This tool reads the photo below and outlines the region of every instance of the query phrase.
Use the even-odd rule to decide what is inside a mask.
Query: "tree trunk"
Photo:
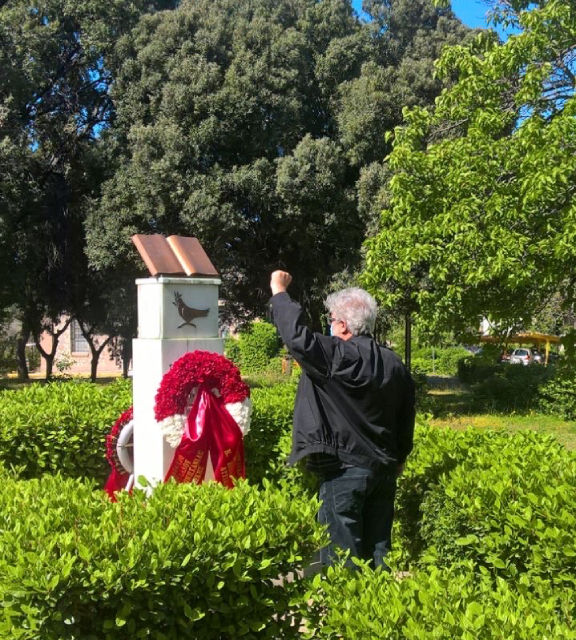
[[[46,369],[45,380],[49,381],[52,375],[54,362],[60,337],[66,330],[74,318],[70,317],[59,331],[54,331],[54,324],[50,327],[43,327],[42,329],[50,334],[52,340],[52,344],[50,352],[45,351],[40,344],[40,339],[41,333],[37,334],[33,334],[35,343],[41,355],[44,359],[46,363]]]
[[[129,367],[132,359],[132,340],[124,338],[122,340],[122,374],[124,379],[128,378]]]
[[[28,365],[26,359],[26,345],[30,336],[30,330],[23,324],[17,340],[17,345],[16,352],[18,367],[18,381],[25,381],[29,380],[29,374]]]
[[[108,336],[104,342],[97,348],[95,347],[93,339],[88,340],[92,354],[91,365],[91,382],[95,382],[97,377],[97,369],[99,361],[100,356],[102,352],[106,346],[113,338],[113,336]],[[95,336],[91,336],[91,338],[95,338]]]

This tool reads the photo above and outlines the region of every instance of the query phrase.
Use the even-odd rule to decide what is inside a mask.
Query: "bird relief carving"
[[[185,321],[177,327],[179,329],[187,325],[197,328],[193,321],[197,318],[207,317],[211,308],[202,310],[196,309],[189,306],[183,301],[182,296],[179,292],[175,292],[175,301],[172,303],[177,307],[180,317]]]

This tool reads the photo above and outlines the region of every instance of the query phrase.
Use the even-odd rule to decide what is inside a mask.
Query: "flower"
[[[133,420],[133,407],[130,407],[129,409],[122,413],[113,426],[110,432],[106,437],[106,457],[111,467],[120,473],[124,473],[126,472],[118,457],[117,448],[117,444],[118,438],[124,426]]]
[[[178,448],[186,426],[187,416],[191,408],[200,385],[206,383],[210,385],[212,393],[217,397],[221,397],[227,410],[238,425],[245,436],[248,432],[250,424],[252,405],[249,395],[249,387],[242,381],[239,370],[230,360],[219,354],[198,350],[186,354],[176,361],[165,375],[162,380],[156,396],[155,415],[165,439],[172,448]]]

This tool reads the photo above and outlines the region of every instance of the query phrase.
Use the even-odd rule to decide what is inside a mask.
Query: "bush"
[[[498,366],[494,374],[484,380],[472,386],[471,390],[474,401],[478,407],[498,411],[526,411],[536,408],[538,404],[538,395],[540,386],[546,384],[551,375],[552,369],[541,366],[505,365]]]
[[[245,454],[247,478],[254,483],[260,483],[264,477],[271,477],[271,465],[275,463],[280,441],[285,434],[291,434],[296,388],[294,384],[287,383],[276,385],[272,387],[252,389],[251,394],[253,405],[252,417],[250,430],[245,439]],[[279,475],[279,471],[276,467],[275,480]]]
[[[395,552],[397,559],[414,565],[433,564],[446,567],[463,559],[470,559],[478,566],[512,579],[525,572],[554,582],[572,584],[576,578],[576,544],[572,533],[576,524],[576,505],[573,498],[576,487],[576,457],[549,436],[532,432],[523,432],[512,435],[506,432],[469,430],[465,432],[419,427],[416,445],[399,488],[397,533],[403,547]]]
[[[470,352],[462,347],[432,348],[431,347],[419,349],[414,351],[412,359],[412,368],[417,371],[427,374],[433,374],[451,376],[457,375],[459,361],[470,356]]]
[[[16,356],[16,351],[17,341],[15,337],[8,337],[0,333],[0,374],[10,373],[16,370],[18,366],[18,362]]]
[[[300,500],[268,485],[258,489],[242,481],[231,491],[213,482],[206,485],[159,484],[148,500],[139,490],[133,496],[123,493],[115,505],[90,482],[46,476],[38,480],[4,482],[0,500],[0,528],[2,539],[0,562],[0,638],[15,640],[110,640],[147,637],[158,640],[299,637],[300,617],[290,618],[291,600],[301,599],[302,583],[297,579],[279,584],[276,578],[301,571],[325,540],[325,534],[314,518],[319,504],[311,498]]]
[[[225,337],[224,348],[224,353],[225,357],[232,361],[238,367],[240,367],[241,361],[241,353],[239,341],[238,339],[231,336]]]
[[[62,382],[46,384],[33,384],[17,390],[0,391],[0,461],[19,468],[23,478],[36,477],[44,473],[61,472],[65,475],[75,477],[91,477],[103,481],[109,471],[105,456],[105,437],[120,414],[132,404],[131,382],[127,380],[119,380],[109,385],[97,385],[87,382]]]
[[[240,332],[238,338],[240,353],[240,367],[243,373],[253,373],[265,370],[271,359],[278,354],[280,347],[280,343],[276,329],[272,324],[265,322],[252,322],[246,330]]]
[[[458,377],[461,382],[470,384],[482,382],[492,377],[501,370],[501,366],[491,362],[489,363],[482,359],[475,356],[469,356],[458,361],[457,372]]]
[[[477,573],[471,564],[442,569],[432,568],[401,580],[385,572],[366,569],[361,573],[352,573],[340,567],[329,569],[325,580],[318,576],[313,580],[313,587],[307,596],[312,602],[309,608],[309,626],[315,630],[315,639],[330,639],[363,640],[370,638],[385,640],[398,640],[459,639],[463,640],[492,639],[521,640],[574,640],[573,612],[575,604],[574,591],[554,589],[551,585],[522,576],[515,585],[500,579],[493,580],[487,573]]]
[[[554,370],[552,378],[538,389],[538,408],[546,413],[558,416],[566,420],[576,420],[576,369],[568,367],[557,366]]]

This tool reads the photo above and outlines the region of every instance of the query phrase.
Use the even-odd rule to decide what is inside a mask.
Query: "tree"
[[[32,4],[23,0],[8,0],[0,5],[0,197],[0,259],[10,278],[5,278],[0,286],[0,307],[15,303],[22,326],[21,343],[32,333],[37,339],[43,330],[50,331],[64,313],[73,314],[73,292],[82,276],[85,244],[83,223],[85,198],[96,196],[98,186],[88,168],[92,145],[114,115],[109,92],[115,61],[113,54],[116,41],[146,10],[168,6],[168,2],[148,3],[143,0],[127,3],[98,0],[40,0]],[[52,351],[45,353],[48,374],[51,369],[53,356]],[[53,349],[59,335],[53,332]],[[27,376],[22,363],[22,376]]]
[[[574,91],[576,48],[576,6],[555,0],[494,2],[495,19],[516,22],[523,30],[501,45],[493,34],[480,34],[472,46],[457,46],[445,49],[437,69],[440,76],[454,83],[442,93],[434,108],[416,107],[405,111],[405,125],[396,129],[394,147],[389,163],[391,173],[389,202],[382,214],[379,233],[367,242],[367,265],[364,281],[388,308],[401,303],[414,309],[421,326],[461,333],[478,327],[480,318],[488,316],[504,336],[529,322],[532,315],[558,290],[568,305],[573,304],[576,267],[576,102]]]
[[[377,100],[393,86],[399,76],[409,85],[408,71],[395,74],[394,67],[408,51],[415,61],[439,51],[440,43],[459,36],[465,31],[449,11],[429,9],[427,0],[412,2],[416,7],[408,17],[400,19],[410,3],[405,0],[378,3],[392,8],[377,28],[358,19],[347,0],[256,0],[240,3],[230,0],[184,0],[176,11],[145,17],[119,47],[118,58],[123,60],[112,91],[117,117],[110,135],[119,152],[118,167],[87,219],[88,251],[92,265],[102,269],[123,264],[134,270],[138,258],[129,238],[135,231],[197,236],[223,276],[228,312],[241,319],[263,314],[269,293],[269,272],[283,266],[294,274],[294,293],[319,329],[323,310],[322,299],[331,275],[346,268],[352,271],[360,267],[360,247],[369,221],[361,216],[356,202],[356,186],[363,164],[388,152],[385,145],[373,143],[400,120],[402,91],[398,88],[386,120],[362,121],[361,114],[378,107]],[[417,91],[416,103],[432,101],[440,86],[422,77],[426,90]],[[419,49],[413,42],[435,36],[438,45]],[[375,89],[360,106],[356,104],[366,82]],[[406,64],[414,75],[425,73],[432,60],[421,66]],[[391,30],[401,34],[402,46],[391,47]]]

